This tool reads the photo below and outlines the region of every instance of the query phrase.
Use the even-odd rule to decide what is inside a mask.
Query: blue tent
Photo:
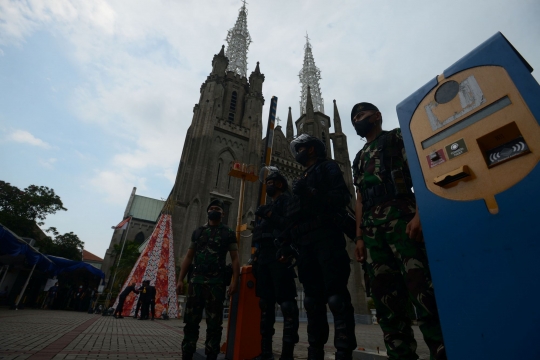
[[[50,255],[45,255],[41,253],[0,223],[0,262],[7,264],[23,263],[26,259],[27,264],[32,266],[35,265],[40,270],[48,273],[54,276],[64,272],[68,272],[80,269],[85,269],[94,275],[104,278],[104,273],[91,265],[80,261],[75,261]]]

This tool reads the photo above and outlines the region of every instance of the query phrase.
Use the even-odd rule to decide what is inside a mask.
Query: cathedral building
[[[247,54],[251,40],[247,27],[247,11],[245,3],[240,9],[237,21],[227,36],[227,48],[222,47],[220,52],[213,57],[211,73],[201,87],[199,101],[194,107],[192,120],[186,136],[175,183],[171,194],[177,202],[172,216],[176,259],[182,259],[187,252],[193,231],[207,221],[207,205],[214,199],[221,199],[225,205],[225,224],[235,229],[239,202],[240,180],[228,176],[230,164],[233,160],[260,167],[265,149],[265,141],[262,137],[264,99],[262,89],[265,78],[258,62],[253,72],[247,77]],[[279,124],[274,130],[271,165],[278,167],[291,183],[305,169],[295,161],[289,149],[290,142],[295,138],[294,127],[297,135],[305,133],[318,137],[326,144],[328,156],[339,164],[350,192],[354,194],[351,167],[347,145],[347,137],[342,131],[340,118],[335,100],[333,110],[333,133],[331,119],[324,111],[324,104],[320,87],[320,71],[315,65],[310,42],[306,36],[304,63],[299,76],[301,85],[300,116],[294,123],[290,106],[285,134]],[[357,261],[352,261],[349,285],[356,314],[367,314],[367,309],[361,269]],[[248,224],[254,219],[259,189],[258,183],[246,183],[242,222]],[[251,251],[250,230],[243,232],[240,242],[240,258],[242,263],[247,262]],[[347,249],[353,259],[354,245],[350,242]],[[354,209],[354,196],[350,205]]]

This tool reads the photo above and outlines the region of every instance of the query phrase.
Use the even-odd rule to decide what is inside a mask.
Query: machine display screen
[[[440,132],[433,136],[421,142],[423,150],[430,147],[436,143],[449,137],[457,133],[467,127],[483,119],[504,108],[512,103],[508,96],[505,96],[464,119]]]

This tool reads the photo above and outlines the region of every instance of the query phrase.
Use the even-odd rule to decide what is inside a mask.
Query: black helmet
[[[314,146],[318,157],[323,158],[327,156],[325,144],[319,139],[313,136],[303,133],[293,140],[290,145],[290,151],[295,159],[299,151],[297,150],[301,147],[307,147]]]
[[[264,166],[261,170],[259,175],[259,179],[261,183],[265,183],[269,180],[278,180],[282,182],[283,186],[283,190],[286,191],[288,188],[288,183],[286,178],[280,173],[278,168],[274,166]]]

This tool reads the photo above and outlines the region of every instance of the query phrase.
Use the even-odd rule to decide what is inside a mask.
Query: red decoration
[[[176,291],[175,264],[173,245],[173,236],[171,215],[166,214],[162,214],[145,248],[136,263],[122,289],[122,290],[135,281],[137,289],[141,286],[143,280],[150,280],[150,284],[156,288],[155,309],[155,316],[159,318],[166,307],[169,317],[174,318],[178,317],[178,303]],[[122,316],[133,316],[135,311],[139,295],[132,293],[131,292],[125,300]],[[116,308],[119,299],[116,299],[114,306]]]

